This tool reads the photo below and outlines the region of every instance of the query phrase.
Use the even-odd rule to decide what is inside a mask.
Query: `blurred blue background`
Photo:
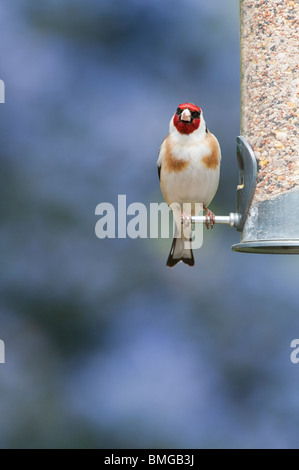
[[[299,366],[290,362],[290,340],[299,337],[298,286],[298,258],[232,253],[231,245],[239,241],[239,233],[227,226],[216,226],[213,232],[204,232],[204,246],[196,252],[196,266],[192,269],[181,264],[171,271],[165,265],[172,240],[124,239],[99,240],[95,235],[95,207],[101,202],[117,203],[117,194],[126,194],[128,203],[139,201],[145,204],[162,201],[156,167],[158,149],[167,132],[169,119],[180,102],[191,101],[201,105],[209,129],[218,136],[222,150],[221,184],[210,209],[224,215],[235,210],[237,177],[235,139],[239,132],[239,28],[237,0],[163,0],[103,0],[34,2],[1,0],[1,77],[6,85],[6,103],[0,105],[1,191],[0,337],[6,344],[6,364],[0,365],[0,448],[179,448],[298,447]]]

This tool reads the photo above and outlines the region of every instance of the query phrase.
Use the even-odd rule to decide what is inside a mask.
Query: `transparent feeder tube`
[[[241,134],[247,141],[253,150],[258,163],[258,172],[255,192],[243,230],[240,245],[233,248],[239,251],[247,251],[283,253],[291,247],[293,253],[299,252],[299,176],[298,127],[298,87],[299,83],[298,66],[298,29],[299,5],[297,1],[285,0],[240,0],[241,109]]]

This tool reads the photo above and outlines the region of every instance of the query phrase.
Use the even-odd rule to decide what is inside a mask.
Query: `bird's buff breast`
[[[194,203],[202,203],[207,206],[213,198],[217,190],[219,181],[219,165],[215,169],[207,168],[201,159],[184,160],[185,165],[180,171],[162,171],[161,178],[161,188],[164,196],[168,204],[171,204],[175,202],[182,204],[187,202]]]

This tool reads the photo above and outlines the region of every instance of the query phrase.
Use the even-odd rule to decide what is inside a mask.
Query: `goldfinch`
[[[217,139],[208,129],[204,120],[201,108],[191,103],[187,102],[179,105],[169,124],[169,131],[160,148],[157,163],[161,189],[163,195],[168,205],[179,204],[183,223],[189,222],[190,226],[191,217],[195,215],[195,203],[202,203],[203,208],[206,212],[206,226],[213,228],[215,220],[214,214],[207,208],[216,193],[219,182],[221,153],[219,144]],[[194,266],[194,258],[192,250],[191,237],[186,238],[181,229],[181,219],[176,225],[180,232],[174,237],[167,263],[167,267],[174,267],[180,260],[190,266]],[[187,213],[183,211],[183,203],[191,203],[191,211]]]

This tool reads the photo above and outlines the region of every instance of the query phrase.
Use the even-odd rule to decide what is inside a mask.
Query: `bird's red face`
[[[182,134],[190,134],[196,130],[200,126],[200,121],[201,109],[197,106],[191,103],[184,103],[179,105],[175,114],[173,118],[173,123],[177,130]]]

